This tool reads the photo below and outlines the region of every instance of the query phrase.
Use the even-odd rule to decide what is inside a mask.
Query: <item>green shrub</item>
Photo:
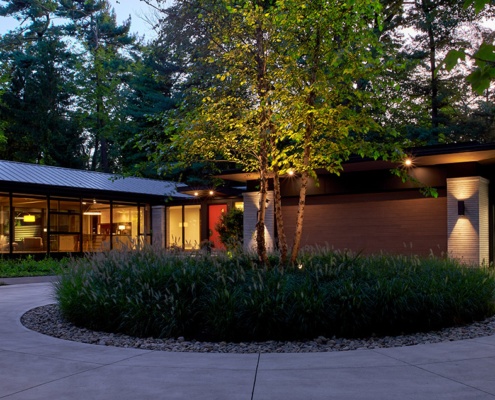
[[[65,258],[58,260],[52,258],[48,258],[37,260],[31,256],[27,256],[27,257],[15,259],[0,258],[0,277],[6,278],[7,277],[23,277],[32,276],[55,275],[61,274],[67,266],[69,260]]]
[[[297,268],[283,269],[278,268],[262,269],[257,266],[256,257],[242,253],[235,257],[215,256],[193,253],[171,254],[161,250],[146,249],[139,252],[109,252],[75,260],[56,286],[56,294],[62,312],[67,319],[78,325],[100,330],[126,333],[134,336],[175,337],[181,336],[203,340],[292,340],[327,336],[363,337],[373,335],[390,335],[428,330],[468,323],[494,314],[495,277],[491,270],[484,268],[468,268],[451,260],[382,255],[367,257],[321,249],[301,254]]]
[[[235,208],[230,208],[228,212],[222,215],[218,224],[216,224],[215,228],[219,234],[221,241],[228,250],[237,250],[242,249],[243,239],[243,216],[244,214],[242,210]]]

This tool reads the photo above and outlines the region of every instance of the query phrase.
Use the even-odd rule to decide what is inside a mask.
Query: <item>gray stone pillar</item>
[[[466,263],[479,265],[485,262],[489,263],[489,180],[478,176],[473,177],[455,178],[447,178],[448,246],[449,256],[460,260]],[[463,202],[464,215],[459,215],[459,202]]]
[[[153,206],[151,212],[152,237],[152,245],[162,248],[166,247],[165,238],[166,226],[165,224],[166,220],[165,216],[166,212],[166,206]]]
[[[259,198],[260,196],[258,192],[247,192],[243,194],[244,204],[244,216],[243,220],[244,228],[244,251],[256,251],[256,227],[259,205]],[[265,231],[265,241],[268,252],[273,251],[275,247],[274,200],[273,192],[269,191],[267,194],[267,198],[269,201],[266,206]]]

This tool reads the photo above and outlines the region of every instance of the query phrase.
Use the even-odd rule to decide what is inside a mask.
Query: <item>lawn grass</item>
[[[73,260],[56,287],[56,296],[63,315],[77,325],[110,332],[119,332],[142,337],[185,337],[191,339],[220,341],[275,340],[294,340],[311,339],[319,336],[360,337],[391,335],[433,330],[483,319],[495,313],[495,277],[492,269],[467,267],[448,259],[380,255],[376,256],[359,256],[322,249],[302,254],[296,267],[281,269],[276,256],[271,256],[272,268],[261,268],[251,254],[210,256],[198,253],[173,254],[158,250],[147,249],[139,252],[108,252]]]
[[[69,261],[67,257],[60,260],[50,258],[46,258],[41,260],[37,260],[30,256],[25,257],[14,259],[0,258],[0,278],[25,277],[36,276],[59,275],[66,269]]]

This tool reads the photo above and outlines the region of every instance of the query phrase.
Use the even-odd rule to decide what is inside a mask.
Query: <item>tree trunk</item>
[[[303,152],[301,178],[301,185],[299,195],[299,200],[296,226],[291,254],[290,263],[295,264],[300,248],[302,236],[307,189],[311,167],[312,138],[315,128],[315,124],[313,111],[316,103],[316,94],[313,87],[317,80],[317,72],[320,67],[320,57],[321,41],[320,26],[315,29],[315,42],[314,51],[311,58],[311,68],[309,76],[309,86],[311,89],[306,100],[309,112],[306,115],[306,122],[303,146]]]
[[[293,264],[295,263],[299,252],[301,243],[303,228],[303,224],[305,207],[307,188],[308,183],[309,179],[309,173],[306,171],[304,171],[301,176],[301,185],[299,195],[299,200],[295,232],[294,237],[294,242],[292,247],[291,254],[290,263]]]
[[[273,180],[274,184],[274,203],[275,217],[277,230],[278,248],[280,252],[280,266],[283,268],[287,262],[288,247],[285,233],[283,220],[282,209],[282,200],[280,184],[280,179],[279,175],[278,166],[275,165],[273,168],[274,176]]]
[[[268,183],[268,154],[270,134],[270,111],[266,104],[269,92],[269,83],[267,79],[266,60],[266,53],[263,27],[259,21],[256,30],[256,51],[257,93],[263,108],[261,113],[259,123],[260,141],[259,156],[258,154],[260,177],[260,194],[256,231],[257,254],[260,262],[265,267],[269,265],[267,254],[265,236],[265,225],[266,207]]]
[[[258,215],[256,227],[256,233],[257,253],[260,263],[265,266],[268,266],[268,261],[265,237],[265,226],[266,206],[268,182],[267,169],[267,155],[266,142],[262,142],[259,156],[260,168],[260,185],[258,211]]]

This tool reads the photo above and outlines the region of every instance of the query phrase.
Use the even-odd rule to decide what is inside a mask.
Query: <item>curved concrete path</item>
[[[495,336],[465,341],[377,350],[360,350],[348,352],[289,354],[264,354],[258,355],[174,353],[89,345],[52,338],[26,329],[20,322],[21,315],[29,309],[53,302],[51,283],[33,283],[0,286],[0,399],[18,400],[41,399],[113,399],[122,400],[165,399],[288,400],[327,399],[350,400],[463,399],[495,399]]]

